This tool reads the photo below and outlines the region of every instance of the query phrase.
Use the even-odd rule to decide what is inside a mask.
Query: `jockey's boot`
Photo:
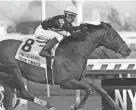
[[[51,52],[51,50],[59,41],[55,38],[52,39],[44,46],[39,54],[40,56],[50,58],[54,58],[54,56],[52,56],[50,50]]]

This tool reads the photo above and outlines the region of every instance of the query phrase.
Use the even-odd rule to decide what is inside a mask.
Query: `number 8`
[[[34,44],[35,41],[32,39],[28,39],[22,47],[21,49],[25,52],[30,52],[31,49],[33,44]]]

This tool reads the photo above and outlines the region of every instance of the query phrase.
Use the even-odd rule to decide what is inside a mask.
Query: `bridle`
[[[102,35],[101,39],[97,39],[93,37],[92,37],[91,33],[90,33],[85,30],[81,30],[81,31],[90,36],[91,36],[92,39],[96,39],[97,42],[95,46],[94,44],[94,48],[93,46],[94,49],[100,45],[102,45],[110,48],[114,50],[116,54],[117,53],[121,50],[120,48],[122,44],[126,44],[125,43],[123,40],[122,43],[120,45],[116,45],[115,41],[113,40],[113,36],[111,30],[111,29],[106,26],[106,27],[102,25],[102,26],[105,30],[105,32],[103,36]],[[83,55],[82,54],[77,52],[70,44],[68,40],[68,44],[71,49],[80,56],[84,58],[84,59],[88,59],[88,57]],[[107,39],[110,39],[113,45],[106,44],[103,39],[105,39],[105,36],[109,38]],[[110,35],[108,37],[107,33],[109,33],[110,31]]]
[[[110,36],[108,36],[108,37],[114,45],[116,47],[112,47],[112,46],[107,44],[103,42],[104,37],[105,39],[106,33],[106,29],[104,26],[105,31],[104,36],[103,34],[102,39],[97,39],[97,40],[96,46],[95,44],[93,48],[95,48],[99,46],[100,45],[109,46],[109,47],[114,49],[115,51],[115,52],[119,52],[120,50],[120,48],[122,44],[118,46],[116,44],[112,38],[112,34],[110,30]],[[79,81],[81,79],[86,67],[87,63],[88,56],[85,56],[78,52],[70,45],[69,40],[68,42],[68,46],[78,55],[85,59],[86,63],[84,64],[81,74],[81,78],[80,76]],[[82,30],[82,32],[86,33],[87,35],[91,36],[92,39],[96,39],[97,38],[92,37],[92,36],[89,32],[85,31]],[[123,41],[123,43],[124,43],[124,42]],[[116,50],[116,49],[117,49],[118,50]]]
[[[103,26],[105,28],[105,35],[101,41],[99,41],[102,45],[112,48],[115,51],[115,53],[117,53],[121,50],[120,48],[122,44],[125,44],[125,42],[123,40],[122,43],[120,45],[116,45],[115,41],[113,40],[113,35],[110,28],[109,27],[108,28]],[[109,38],[113,45],[112,46],[111,45],[109,45],[103,42],[103,40],[105,37],[106,36],[106,32],[109,33],[110,35],[107,35],[107,37]],[[108,31],[108,32],[107,31]],[[110,32],[110,33],[109,33]]]

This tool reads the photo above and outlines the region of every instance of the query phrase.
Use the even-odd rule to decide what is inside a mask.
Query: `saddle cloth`
[[[46,58],[40,56],[39,54],[41,50],[45,44],[45,41],[44,43],[42,42],[38,42],[38,40],[36,39],[30,38],[26,38],[22,40],[22,42],[19,47],[16,53],[15,58],[21,61],[32,65],[35,66],[43,68],[46,68],[47,64],[46,66]],[[56,47],[55,47],[52,52],[53,54],[54,55]]]

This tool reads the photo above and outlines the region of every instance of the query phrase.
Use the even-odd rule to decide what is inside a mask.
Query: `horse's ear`
[[[109,28],[106,23],[105,23],[102,21],[100,22],[103,27],[108,28]]]
[[[102,21],[100,21],[101,25],[105,27],[105,23]]]
[[[105,22],[101,21],[99,22],[102,24]]]

